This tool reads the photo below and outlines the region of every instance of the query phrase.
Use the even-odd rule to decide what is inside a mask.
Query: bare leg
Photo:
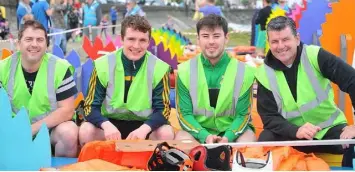
[[[164,125],[160,127],[151,133],[149,137],[150,140],[174,140],[174,131],[172,127],[173,126],[168,125]]]
[[[72,121],[68,121],[60,124],[54,128],[51,134],[51,144],[55,146],[55,156],[70,157],[76,157],[78,152],[78,130],[79,130],[76,124]]]
[[[80,145],[83,146],[87,143],[91,141],[98,140],[105,140],[104,131],[101,129],[96,127],[92,124],[88,122],[84,122],[80,127],[79,133],[79,137]]]

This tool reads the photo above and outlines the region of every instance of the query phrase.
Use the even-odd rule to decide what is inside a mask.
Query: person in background
[[[98,1],[94,0],[86,0],[86,3],[83,8],[83,27],[96,26],[100,26],[102,14],[101,5]],[[92,29],[91,32],[91,41],[93,41],[96,37],[98,34],[98,29]],[[83,30],[83,34],[89,38],[90,38],[90,32],[89,28],[84,28]]]
[[[106,13],[102,18],[100,26],[104,27],[101,29],[101,36],[100,34],[101,38],[103,33],[104,33],[106,39],[108,38],[107,27],[108,25],[109,27],[109,21],[108,16]]]
[[[118,19],[118,7],[114,6],[113,5],[110,9],[110,14],[112,26],[113,25],[116,25],[116,23]],[[115,31],[116,27],[114,26],[112,28],[112,34],[115,35]]]
[[[32,10],[30,4],[30,0],[21,0],[18,5],[17,10],[17,17],[18,31],[24,23],[23,18],[26,14],[31,14],[32,12]]]
[[[166,23],[162,25],[164,26],[162,27],[171,28],[169,29],[174,29],[174,22],[172,18],[172,16],[168,15],[168,19]]]
[[[258,53],[262,54],[266,54],[264,53],[267,40],[266,31],[266,23],[269,17],[272,12],[271,1],[269,0],[263,0],[263,3],[264,7],[260,10],[257,18],[255,22],[255,24],[260,26],[260,30],[258,33],[258,37],[255,45],[257,49]]]
[[[143,16],[147,15],[145,13],[142,9],[136,2],[136,0],[128,0],[126,6],[127,11],[125,15],[125,17],[135,15]]]
[[[53,13],[54,8],[50,8],[50,7],[49,3],[45,0],[38,0],[33,4],[32,9],[32,13],[35,19],[36,20],[40,22],[44,27],[46,30],[48,34],[49,32],[49,27],[51,23],[50,18],[50,17]]]
[[[68,2],[67,9],[67,25],[68,29],[74,29],[79,27],[79,14],[78,10],[74,7],[74,3],[73,0],[69,0]],[[71,38],[72,38],[74,43],[75,39],[75,38],[77,34],[76,32],[68,32],[66,36],[67,41]]]
[[[223,16],[222,10],[220,9],[221,8],[215,5],[215,0],[207,0],[205,5],[199,8],[199,12],[200,12],[204,15],[202,16],[206,16],[210,14],[215,14],[221,16]]]
[[[65,18],[67,10],[67,1],[69,0],[55,0],[52,6],[54,10],[52,16],[51,16],[53,23],[52,29],[52,33],[61,32],[65,31],[67,27],[65,20]],[[59,46],[62,50],[65,56],[67,52],[67,42],[66,33],[62,33],[64,34],[54,36],[52,37],[54,40],[54,44]]]
[[[0,36],[4,41],[9,34],[10,33],[9,24],[6,18],[4,18],[1,9],[0,12]]]
[[[39,0],[30,0],[29,4],[32,9],[32,6]]]
[[[80,0],[75,0],[74,2],[74,6],[75,10],[79,11],[82,7],[81,6]]]
[[[273,3],[272,5],[272,9],[274,9],[278,7],[286,11],[286,14],[290,13],[290,8],[288,7],[287,0],[278,0],[277,3]]]

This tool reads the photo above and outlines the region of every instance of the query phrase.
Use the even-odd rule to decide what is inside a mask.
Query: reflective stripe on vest
[[[193,106],[193,114],[203,115],[203,114],[208,117],[214,116],[214,112],[206,109],[202,109],[198,108],[197,98],[198,94],[198,83],[197,85],[198,77],[198,58],[196,57],[197,58],[192,58],[190,62],[190,94]],[[237,73],[234,80],[234,86],[232,107],[231,108],[217,114],[216,115],[218,116],[233,115],[234,110],[236,107],[240,93],[240,92],[244,78],[245,68],[245,64],[238,62],[236,68],[237,66]]]
[[[318,80],[313,71],[306,52],[306,45],[304,45],[302,50],[301,61],[301,62],[314,90],[316,94],[316,98],[306,104],[302,105],[299,109],[294,111],[286,112],[282,109],[282,101],[281,96],[277,82],[275,71],[271,68],[269,66],[265,65],[266,74],[268,78],[271,90],[275,99],[278,108],[278,112],[285,118],[288,119],[302,116],[302,112],[303,113],[315,108],[328,98],[328,94],[331,89],[331,84],[329,83],[326,88],[327,89],[323,90],[318,81]],[[328,120],[317,125],[322,128],[326,128],[332,125],[337,116],[341,113],[339,109],[337,109],[331,116]]]
[[[346,64],[347,62],[347,51],[348,53],[347,48],[346,39],[345,35],[341,35],[341,58]],[[344,93],[344,92],[340,90],[340,89],[339,87],[338,94],[338,106],[344,113],[345,111],[345,105],[346,93]]]
[[[115,108],[110,105],[114,91],[115,87],[114,81],[115,75],[116,58],[114,53],[112,53],[108,56],[109,70],[109,80],[107,85],[107,89],[106,98],[105,96],[104,102],[107,112],[111,114],[126,114],[131,112],[138,116],[145,117],[149,116],[153,111],[152,109],[148,109],[141,111],[130,111],[126,109],[122,108]],[[156,62],[157,59],[151,55],[147,57],[147,82],[149,98],[149,103],[152,104],[152,94],[153,80],[154,70]]]
[[[32,123],[34,123],[44,118],[51,112],[57,109],[57,104],[55,88],[54,83],[54,77],[55,73],[56,61],[57,59],[53,57],[49,57],[48,61],[47,72],[47,85],[48,97],[50,105],[50,109],[51,109],[49,113],[38,115],[36,117],[32,118]],[[15,76],[16,71],[18,64],[18,58],[17,53],[14,53],[11,60],[10,69],[10,74],[7,88],[8,92],[8,95],[11,103],[12,109],[13,112],[17,114],[19,110],[14,106],[13,101],[14,94]]]

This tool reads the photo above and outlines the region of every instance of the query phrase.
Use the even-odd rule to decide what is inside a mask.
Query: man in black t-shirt
[[[55,149],[55,156],[68,157],[76,157],[78,150],[78,126],[72,120],[75,111],[74,102],[74,95],[78,92],[72,75],[73,67],[66,61],[46,52],[48,40],[47,33],[43,25],[36,21],[26,21],[23,27],[19,32],[18,39],[18,44],[19,52],[15,52],[12,56],[4,60],[0,61],[0,81],[10,97],[13,113],[17,113],[21,107],[25,107],[28,113],[29,119],[31,123],[32,135],[35,137],[44,122],[50,130],[50,139],[52,145]]]

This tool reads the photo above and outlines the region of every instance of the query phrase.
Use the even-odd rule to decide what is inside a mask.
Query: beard
[[[222,53],[223,55],[223,50],[219,50],[211,52],[210,52],[206,50],[204,53],[205,58],[212,59],[216,59],[220,57],[221,57]]]
[[[27,63],[35,64],[41,61],[42,58],[44,54],[35,55],[27,54],[28,55],[23,58],[27,61]]]

